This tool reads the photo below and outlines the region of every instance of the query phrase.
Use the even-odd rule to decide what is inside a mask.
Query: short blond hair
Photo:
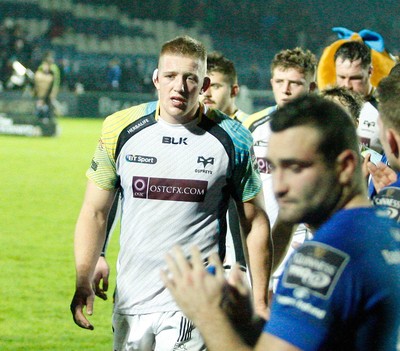
[[[203,62],[206,63],[207,56],[207,52],[205,46],[199,41],[189,36],[180,36],[164,43],[161,49],[160,57],[166,54],[171,54],[176,55],[187,56],[199,59]]]

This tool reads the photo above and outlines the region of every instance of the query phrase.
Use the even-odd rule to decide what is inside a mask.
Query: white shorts
[[[137,315],[122,315],[117,313],[113,313],[114,351],[170,351],[179,350],[196,351],[207,350],[198,330],[179,310],[173,312],[169,312],[153,313]]]

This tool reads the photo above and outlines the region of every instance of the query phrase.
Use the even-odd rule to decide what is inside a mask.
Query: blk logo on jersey
[[[126,161],[135,163],[152,164],[156,164],[157,162],[157,158],[150,156],[148,156],[136,155],[129,154],[125,156]]]
[[[173,137],[163,136],[162,141],[162,143],[166,144],[179,145],[188,145],[187,143],[187,139],[185,136],[184,138],[182,137],[177,138]]]
[[[135,177],[132,178],[132,187],[133,197],[136,198],[159,200],[192,202],[203,202],[207,191],[208,182],[201,180],[179,179],[158,178],[144,177]]]

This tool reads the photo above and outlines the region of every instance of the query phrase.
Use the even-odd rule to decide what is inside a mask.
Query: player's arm
[[[224,277],[224,271],[221,263],[216,254],[210,257],[209,262],[216,267],[216,275],[206,273],[199,249],[193,248],[191,254],[191,262],[188,262],[180,248],[174,248],[172,255],[168,255],[166,259],[169,270],[161,274],[163,282],[187,317],[192,320],[202,335],[207,346],[207,349],[211,351],[227,350],[234,351],[247,351],[251,350],[262,351],[299,351],[299,349],[290,344],[285,341],[267,333],[262,333],[257,342],[255,348],[246,345],[243,339],[235,329],[222,307],[221,303],[224,297],[225,287],[227,283]],[[242,306],[237,305],[237,308],[240,312]],[[237,290],[241,290],[239,285]]]
[[[278,217],[274,224],[272,229],[273,251],[273,257],[272,272],[274,272],[279,266],[285,257],[292,237],[298,225],[289,224],[284,222],[280,219],[278,214]]]
[[[103,246],[105,238],[105,232],[108,214],[113,201],[115,192],[101,189],[93,182],[89,180],[87,187],[83,204],[77,222],[75,232],[74,246],[76,273],[76,289],[75,294],[71,303],[71,310],[75,323],[83,328],[90,329],[94,329],[83,313],[84,305],[89,316],[93,313],[93,308],[94,294],[92,286],[92,282],[93,274]]]
[[[105,300],[107,299],[107,295],[109,280],[110,268],[108,263],[106,259],[106,253],[108,246],[110,240],[113,232],[118,221],[119,205],[120,200],[119,191],[117,191],[111,208],[108,215],[105,240],[102,248],[100,256],[96,265],[93,277],[93,284],[95,291],[96,296],[100,297],[101,299]]]
[[[271,273],[272,261],[271,248],[270,225],[268,217],[264,209],[263,193],[261,191],[256,197],[246,202],[237,204],[241,227],[245,239],[244,248],[248,253],[248,265],[250,270],[253,292],[254,304],[256,313],[265,319],[268,319],[268,285]]]

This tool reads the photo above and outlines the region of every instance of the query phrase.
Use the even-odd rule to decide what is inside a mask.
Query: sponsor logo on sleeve
[[[98,167],[98,163],[93,159],[92,158],[91,165],[91,169],[95,171],[97,171]]]
[[[324,299],[328,299],[349,260],[349,256],[345,253],[334,248],[317,242],[304,243],[292,256],[282,279],[283,286],[295,289],[300,287],[308,289],[311,294]]]
[[[382,211],[384,215],[399,222],[400,222],[400,189],[393,187],[383,188],[373,199],[373,202],[379,209],[382,214]]]
[[[146,117],[147,118],[141,119],[139,120],[134,123],[128,128],[127,132],[128,134],[132,134],[136,132],[145,127],[151,122],[150,119]]]
[[[136,176],[132,178],[132,189],[134,198],[138,198],[156,200],[178,201],[191,202],[203,202],[207,191],[208,182],[201,180],[179,179],[158,178],[144,177],[138,177]]]

